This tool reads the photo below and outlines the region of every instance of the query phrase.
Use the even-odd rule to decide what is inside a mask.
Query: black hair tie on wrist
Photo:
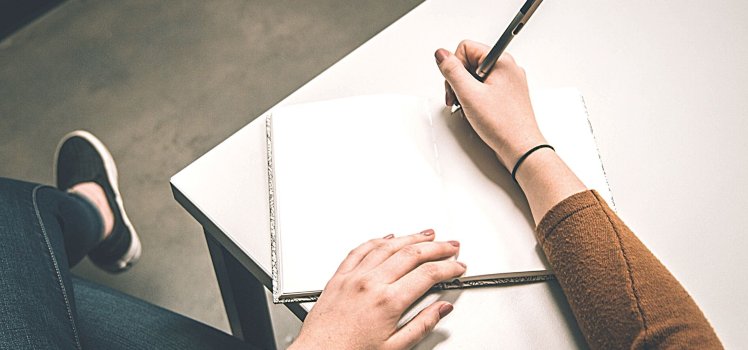
[[[516,173],[519,167],[527,157],[528,157],[534,152],[540,149],[545,148],[549,148],[553,150],[555,153],[555,148],[547,144],[543,144],[536,146],[531,149],[522,155],[517,162],[514,167],[511,174],[513,179],[517,184]]]

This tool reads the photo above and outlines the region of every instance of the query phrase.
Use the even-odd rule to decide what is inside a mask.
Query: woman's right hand
[[[435,55],[438,66],[446,81],[446,105],[450,106],[459,103],[473,128],[488,146],[493,149],[502,164],[510,170],[522,154],[534,146],[547,143],[538,128],[530,100],[527,82],[524,70],[516,64],[511,55],[504,53],[497,62],[494,68],[482,84],[472,74],[488,53],[491,48],[479,43],[466,40],[459,44],[454,54],[444,49],[437,50]]]
[[[527,82],[524,70],[518,66],[509,54],[503,54],[483,84],[471,74],[490,51],[488,47],[482,44],[470,41],[463,41],[458,46],[455,55],[444,49],[437,50],[435,54],[438,66],[446,80],[446,102],[449,107],[458,101],[466,117],[476,132],[494,151],[503,165],[511,172],[520,157],[535,146],[547,143],[537,125],[530,100]],[[559,157],[556,153],[546,147],[535,152],[523,162],[515,177],[525,193],[536,223],[556,204],[571,195],[586,190],[585,186]]]

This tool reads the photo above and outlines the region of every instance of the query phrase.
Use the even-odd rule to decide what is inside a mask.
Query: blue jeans
[[[79,349],[83,348],[102,349],[191,349],[196,348],[221,349],[248,348],[247,344],[225,333],[193,320],[97,284],[72,276],[68,269],[81,260],[99,241],[103,227],[102,220],[93,205],[83,198],[46,186],[0,178],[0,349]]]

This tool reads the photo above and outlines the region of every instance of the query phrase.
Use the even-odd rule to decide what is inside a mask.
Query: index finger
[[[472,74],[475,70],[485,58],[490,50],[490,47],[484,44],[470,40],[462,40],[455,51],[455,55]]]
[[[462,262],[446,259],[448,260],[433,261],[422,264],[393,283],[389,287],[397,291],[400,296],[410,304],[419,298],[437,283],[456,278],[462,275],[466,272],[466,265]]]
[[[459,244],[453,240],[448,242],[424,242],[405,246],[390,257],[379,266],[377,270],[377,274],[383,280],[388,283],[392,283],[398,280],[421,265],[431,261],[437,261],[455,257],[459,251]]]
[[[362,265],[368,269],[377,265],[403,247],[407,245],[425,241],[429,241],[434,239],[434,230],[428,229],[416,234],[396,238],[391,234],[379,239],[372,239],[352,250],[339,266],[336,273],[346,273]]]

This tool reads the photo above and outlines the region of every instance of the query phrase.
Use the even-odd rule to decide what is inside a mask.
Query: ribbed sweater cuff
[[[595,190],[587,190],[573,195],[558,203],[546,213],[536,228],[535,233],[537,239],[542,247],[548,234],[554,230],[561,223],[576,213],[590,207],[599,205],[604,202]]]

